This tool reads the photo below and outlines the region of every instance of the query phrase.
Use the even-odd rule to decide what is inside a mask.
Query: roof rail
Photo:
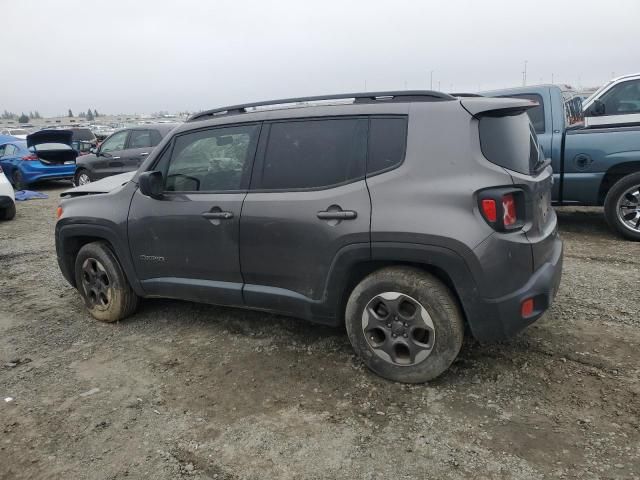
[[[430,102],[456,100],[453,96],[440,92],[425,90],[411,90],[407,91],[392,91],[336,94],[330,95],[291,98],[258,102],[237,105],[218,108],[197,113],[188,118],[187,122],[212,118],[219,116],[247,113],[250,108],[279,105],[304,103],[308,102],[353,99],[355,103],[373,103],[378,101],[399,102],[407,102],[416,101]]]

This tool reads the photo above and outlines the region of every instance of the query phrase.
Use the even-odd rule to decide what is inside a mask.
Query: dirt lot
[[[269,315],[174,301],[147,300],[134,318],[114,325],[97,323],[88,316],[77,293],[63,280],[56,263],[53,239],[55,205],[63,183],[43,187],[51,199],[19,203],[16,220],[0,225],[0,478],[55,478],[94,479],[149,478],[249,479],[570,478],[640,478],[640,321],[638,308],[640,245],[616,239],[608,230],[598,210],[562,210],[559,215],[566,248],[564,277],[556,303],[543,319],[508,344],[485,346],[469,341],[450,371],[431,385],[409,386],[387,382],[366,371],[354,357],[345,332]]]

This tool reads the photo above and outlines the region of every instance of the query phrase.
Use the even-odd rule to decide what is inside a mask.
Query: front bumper
[[[539,319],[550,306],[557,293],[561,279],[563,260],[563,245],[561,240],[557,235],[553,242],[553,252],[548,261],[540,266],[532,275],[524,286],[513,292],[495,299],[478,298],[474,314],[475,320],[472,324],[472,333],[477,340],[490,342],[508,339]],[[521,314],[521,306],[523,301],[531,298],[534,302],[534,311],[524,319]],[[476,318],[479,314],[483,318]]]

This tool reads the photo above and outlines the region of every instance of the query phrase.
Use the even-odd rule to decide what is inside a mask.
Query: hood
[[[36,154],[43,163],[52,164],[60,164],[68,162],[74,162],[78,154],[78,152],[72,148],[71,143],[73,132],[66,130],[42,130],[26,136],[27,145],[32,152]]]
[[[127,183],[134,177],[136,171],[132,171],[104,178],[100,180],[84,185],[73,188],[62,193],[61,196],[66,197],[71,197],[95,194],[107,193],[118,188]]]

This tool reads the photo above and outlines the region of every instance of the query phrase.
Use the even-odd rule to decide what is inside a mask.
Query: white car
[[[15,137],[22,140],[26,139],[26,138],[29,133],[27,130],[20,128],[2,128],[4,129],[0,130],[0,135],[7,135]]]
[[[0,166],[0,220],[10,220],[14,218],[16,212],[14,191],[12,186],[2,171]]]

